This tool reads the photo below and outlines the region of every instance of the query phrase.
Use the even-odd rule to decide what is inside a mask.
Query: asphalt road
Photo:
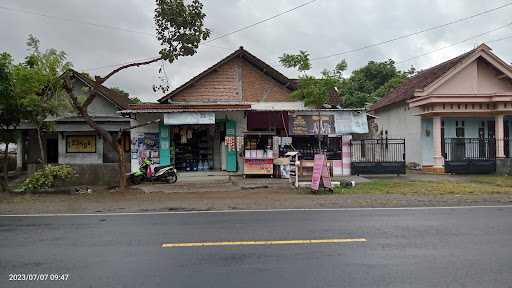
[[[512,207],[493,208],[364,210],[319,211],[293,211],[104,216],[0,217],[0,287],[422,287],[512,287]],[[366,238],[368,242],[317,244],[161,248],[162,243],[260,240],[326,239]],[[24,273],[70,274],[68,281],[9,281],[9,275]]]

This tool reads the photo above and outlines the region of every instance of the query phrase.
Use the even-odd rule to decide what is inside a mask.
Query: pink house
[[[510,158],[512,150],[509,140],[512,124],[512,67],[493,53],[488,45],[483,44],[457,57],[417,73],[370,107],[370,112],[377,117],[376,122],[379,132],[387,135],[391,138],[406,138],[407,162],[415,162],[425,170],[454,173],[487,173],[496,171],[507,173],[512,169]]]

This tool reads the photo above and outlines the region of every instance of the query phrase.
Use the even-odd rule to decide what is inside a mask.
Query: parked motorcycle
[[[149,159],[145,159],[140,166],[138,170],[134,172],[129,174],[129,180],[131,184],[137,185],[145,181],[153,182],[156,181],[166,182],[173,185],[177,180],[177,171],[173,166],[169,165],[161,166],[157,166],[152,169],[151,168],[152,161]]]

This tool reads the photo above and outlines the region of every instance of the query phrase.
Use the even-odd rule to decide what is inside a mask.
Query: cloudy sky
[[[276,61],[283,52],[309,51],[312,58],[320,57],[357,48],[455,20],[506,4],[511,1],[477,0],[391,0],[385,1],[371,0],[318,0],[311,4],[262,24],[202,46],[196,55],[165,65],[171,88],[181,84],[241,46],[290,77],[297,77],[297,72],[283,68]],[[109,66],[157,55],[160,46],[154,36],[153,18],[154,0],[0,0],[0,51],[7,51],[20,61],[26,53],[25,40],[30,32],[40,39],[42,48],[54,48],[65,51],[77,70],[96,75],[104,75],[114,68]],[[325,59],[313,61],[313,74],[325,68],[331,68],[342,59],[346,59],[350,70],[356,69],[371,60],[383,60],[391,58],[399,62],[399,67],[405,70],[412,65],[419,69],[426,68],[470,49],[487,40],[496,54],[508,62],[512,62],[512,37],[498,41],[492,41],[512,36],[512,25],[503,28],[457,45],[405,62],[400,61],[439,49],[505,25],[511,22],[512,5],[493,12],[436,30],[376,47]],[[207,24],[215,37],[266,18],[308,1],[305,0],[204,0]],[[158,82],[157,71],[161,64],[155,64],[142,68],[135,68],[121,72],[107,82],[106,86],[118,86],[145,101],[154,101],[163,95],[152,92],[152,85]],[[130,31],[100,28],[83,22],[122,28]],[[73,19],[75,21],[64,21],[60,18]],[[33,13],[48,15],[44,17]]]

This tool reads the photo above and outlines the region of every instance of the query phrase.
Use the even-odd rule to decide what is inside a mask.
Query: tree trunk
[[[38,142],[40,151],[40,155],[41,159],[40,158],[41,164],[46,165],[46,154],[44,148],[41,132],[41,130],[39,127],[35,130],[37,130]]]
[[[125,157],[124,148],[121,141],[122,137],[122,133],[120,132],[115,142],[116,144],[115,150],[119,160],[119,169],[120,173],[119,178],[119,187],[120,191],[124,192],[125,191],[127,187],[126,171],[125,162],[124,164]]]
[[[3,167],[3,174],[1,183],[0,187],[1,185],[2,192],[7,192],[8,190],[8,149],[9,143],[5,143],[5,147],[3,161],[2,165]]]

